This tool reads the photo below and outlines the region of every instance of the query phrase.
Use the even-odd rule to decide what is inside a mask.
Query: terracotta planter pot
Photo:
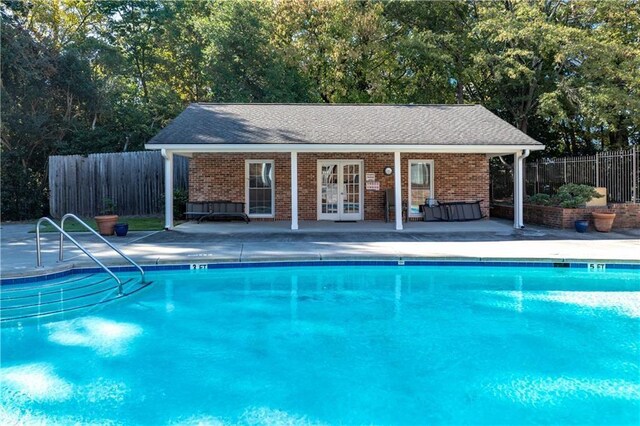
[[[601,212],[591,212],[594,220],[594,225],[597,231],[602,232],[609,232],[611,229],[616,215],[615,213]]]
[[[99,216],[93,217],[96,221],[100,234],[106,236],[110,236],[114,234],[114,227],[118,220],[118,215],[102,215],[104,216]]]

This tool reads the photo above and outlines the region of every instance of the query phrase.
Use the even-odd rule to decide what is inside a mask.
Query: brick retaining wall
[[[568,229],[573,229],[575,220],[589,220],[590,228],[594,228],[591,213],[595,211],[612,212],[616,212],[616,217],[613,224],[613,229],[634,228],[640,228],[640,204],[623,203],[625,204],[612,203],[606,208],[598,207],[594,207],[575,209],[566,209],[558,207],[524,204],[523,218],[525,223],[537,224],[555,228]],[[491,205],[491,216],[509,219],[513,219],[513,206],[509,205]]]

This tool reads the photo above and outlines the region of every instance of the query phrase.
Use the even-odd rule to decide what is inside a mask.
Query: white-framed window
[[[245,204],[246,214],[251,217],[266,217],[270,218],[275,216],[275,207],[274,160],[245,160],[245,179],[246,183],[245,196]]]
[[[420,206],[425,204],[425,201],[430,198],[435,198],[434,189],[434,160],[409,160],[408,169],[408,194],[409,216],[418,217],[421,215]]]

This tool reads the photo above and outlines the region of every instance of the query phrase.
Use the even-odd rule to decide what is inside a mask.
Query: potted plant
[[[115,224],[117,223],[119,217],[115,213],[117,205],[109,198],[105,198],[103,201],[103,208],[98,216],[95,216],[94,218],[97,224],[100,235],[109,236],[113,235],[114,231]]]
[[[122,237],[127,235],[129,226],[128,223],[116,223],[114,227],[115,234]]]
[[[613,222],[616,216],[615,212],[592,212],[592,216],[594,220],[594,226],[598,232],[610,232],[612,228]]]
[[[576,231],[580,233],[585,233],[587,230],[589,225],[589,221],[585,219],[575,220],[574,224]]]

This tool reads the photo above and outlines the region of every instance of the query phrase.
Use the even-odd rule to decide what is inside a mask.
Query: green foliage
[[[179,218],[184,219],[186,210],[186,204],[189,200],[189,195],[187,190],[179,189],[174,189],[173,204],[173,212],[174,218]],[[159,203],[164,206],[165,200],[164,193],[159,196]]]
[[[551,196],[547,194],[541,193],[533,195],[528,199],[528,203],[532,204],[550,206],[557,206],[565,208],[580,208],[582,207],[593,198],[601,198],[602,196],[595,189],[595,188],[589,185],[569,183],[561,186],[555,194]]]
[[[190,102],[299,102],[480,103],[547,146],[546,155],[590,154],[640,143],[640,2],[583,0],[406,2],[307,0],[252,1],[92,0],[32,0],[28,2],[7,0],[0,3],[1,31],[2,216],[6,220],[47,214],[47,162],[50,155],[138,150]]]
[[[102,201],[102,207],[99,214],[102,215],[113,215],[117,214],[117,210],[118,206],[117,205],[112,199],[108,198],[104,198]]]
[[[181,189],[175,189],[174,192],[174,202],[173,206],[174,218],[184,218],[186,210],[186,204],[189,199],[189,195],[187,190]]]
[[[542,205],[547,206],[552,204],[552,200],[550,195],[542,193],[538,193],[533,195],[528,198],[527,202],[531,204],[538,205]]]
[[[3,220],[22,220],[44,216],[48,210],[48,202],[45,183],[42,182],[43,176],[39,171],[23,167],[16,151],[11,152],[3,152],[0,163],[1,167],[2,182],[1,189],[1,216]]]
[[[602,197],[593,187],[589,185],[569,183],[561,186],[553,197],[553,203],[564,208],[578,208],[582,207],[593,198],[600,198]]]

